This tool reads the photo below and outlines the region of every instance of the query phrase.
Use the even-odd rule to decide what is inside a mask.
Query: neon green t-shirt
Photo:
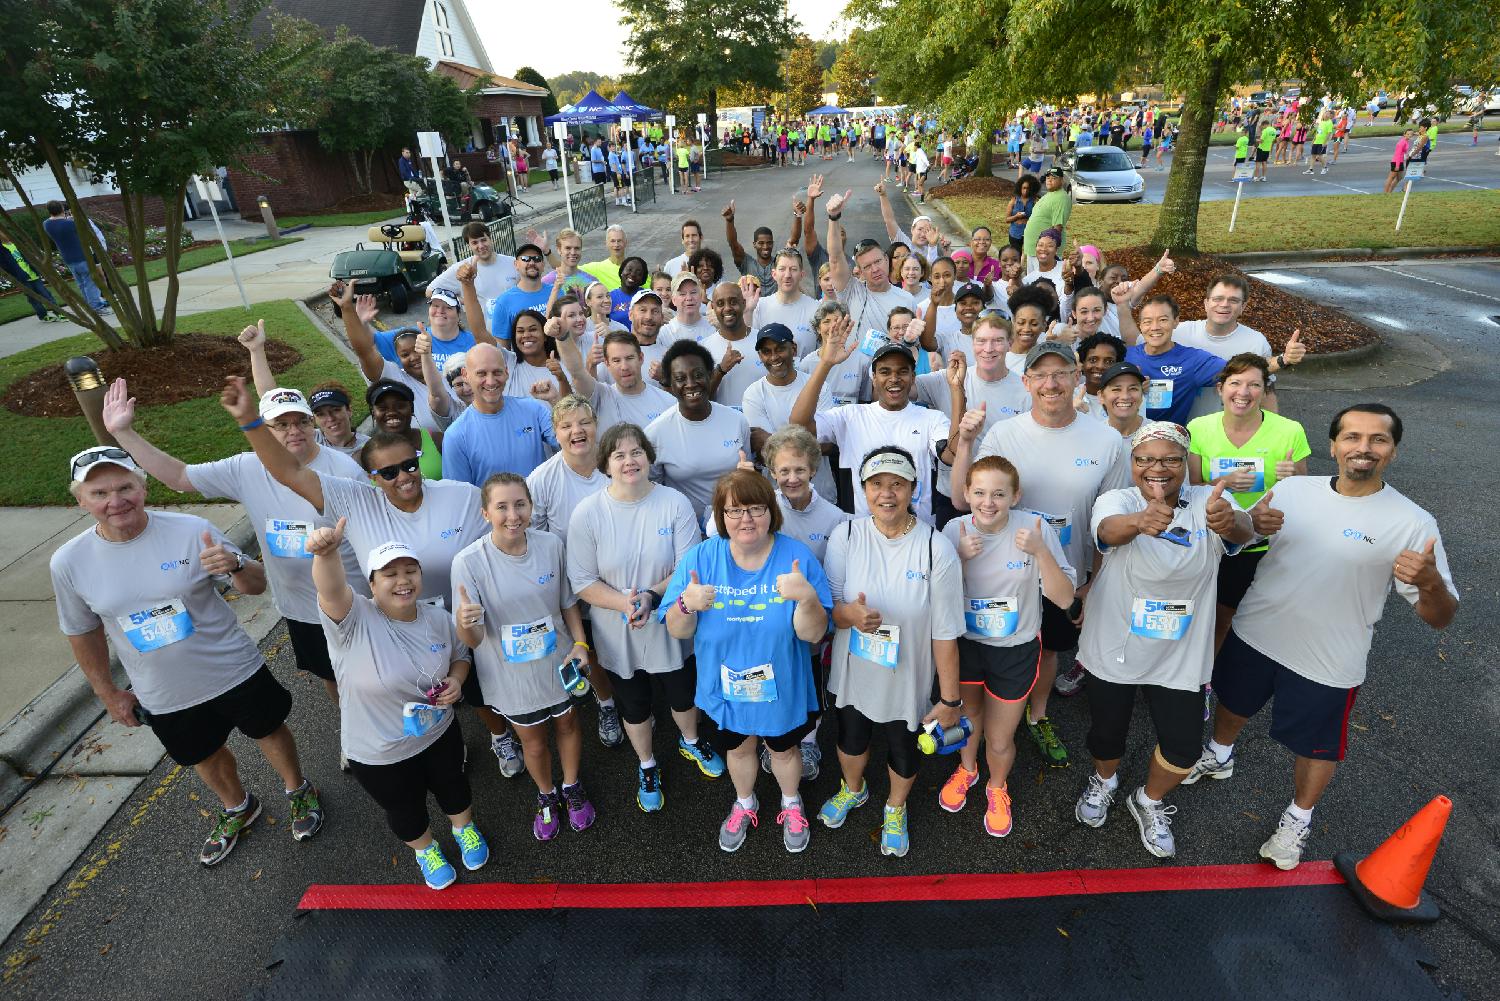
[[[1317,123],[1314,139],[1315,145],[1326,145],[1329,137],[1332,133],[1334,129],[1333,121],[1324,118]]]
[[[679,170],[686,171],[689,169],[689,158],[690,152],[688,147],[684,146],[678,146],[676,150],[677,158],[677,165]]]
[[[1243,160],[1248,158],[1249,142],[1249,135],[1242,134],[1236,138],[1235,157],[1239,160]]]
[[[1276,136],[1277,136],[1277,129],[1271,125],[1265,125],[1261,131],[1258,145],[1258,149],[1269,152],[1273,149]]]
[[[1427,136],[1430,144],[1435,145],[1437,141],[1439,132],[1437,124],[1432,124],[1427,131]]]
[[[1303,426],[1298,422],[1269,411],[1262,411],[1262,425],[1244,445],[1236,446],[1228,438],[1223,429],[1223,411],[1197,417],[1189,422],[1190,452],[1202,458],[1200,472],[1205,483],[1210,483],[1244,465],[1249,465],[1257,472],[1259,482],[1253,490],[1232,492],[1241,507],[1248,510],[1276,483],[1275,466],[1290,453],[1292,462],[1305,459],[1311,452]]]

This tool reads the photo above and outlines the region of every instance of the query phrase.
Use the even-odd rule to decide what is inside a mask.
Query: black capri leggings
[[[472,803],[471,789],[464,772],[464,744],[456,715],[446,731],[429,747],[407,759],[388,765],[372,765],[350,760],[350,770],[356,780],[385,812],[388,825],[402,842],[415,841],[430,830],[427,796],[430,791],[443,813],[452,816],[468,810]]]
[[[656,677],[660,682],[670,708],[675,712],[686,712],[694,707],[696,676],[694,660],[690,656],[679,669],[667,673],[649,674],[638,670],[629,680],[611,672],[611,678],[617,703],[624,722],[632,724],[644,723],[651,718],[653,697],[651,680]]]
[[[868,751],[874,731],[878,726],[886,735],[888,746],[888,762],[890,769],[903,778],[915,778],[920,761],[916,733],[909,730],[907,722],[899,720],[886,723],[874,723],[855,708],[846,706],[837,709],[839,725],[838,747],[843,753],[852,756],[860,756]]]
[[[1086,745],[1095,759],[1116,760],[1123,757],[1137,690],[1145,696],[1157,736],[1159,754],[1169,767],[1185,772],[1198,760],[1202,746],[1204,701],[1202,689],[1186,691],[1145,684],[1115,684],[1091,675],[1087,688],[1091,720]]]

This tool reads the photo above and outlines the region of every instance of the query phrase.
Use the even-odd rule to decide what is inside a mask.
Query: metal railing
[[[583,234],[596,230],[602,230],[608,226],[605,194],[603,185],[592,185],[573,190],[570,195],[572,226],[578,233]]]
[[[505,216],[485,223],[490,234],[494,251],[498,254],[514,256],[517,244],[512,216]],[[450,248],[455,261],[463,261],[472,255],[466,240],[461,235],[450,240]]]
[[[655,202],[657,197],[656,192],[656,183],[653,168],[639,168],[634,175],[634,196],[638,206]]]

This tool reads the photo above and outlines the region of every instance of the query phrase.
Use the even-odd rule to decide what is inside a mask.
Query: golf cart
[[[371,226],[367,234],[368,241],[379,246],[365,247],[363,242],[357,243],[354,249],[337,254],[330,269],[330,278],[353,283],[356,294],[388,295],[391,310],[396,313],[405,313],[415,292],[420,292],[446,268],[446,260],[442,251],[428,244],[422,226],[414,223]]]
[[[504,194],[487,183],[471,182],[469,195],[461,196],[459,184],[444,180],[443,184],[450,214],[457,220],[466,220],[476,215],[486,223],[510,213],[510,205],[504,201]],[[442,210],[434,178],[426,178],[423,182],[425,193],[412,199],[431,219],[442,219]]]

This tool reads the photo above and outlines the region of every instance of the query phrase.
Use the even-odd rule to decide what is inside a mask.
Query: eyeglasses
[[[1214,296],[1207,299],[1210,304],[1219,305],[1240,305],[1244,300],[1237,296]]]
[[[1179,469],[1183,466],[1186,457],[1180,456],[1157,457],[1143,456],[1133,456],[1132,460],[1136,468],[1144,469],[1156,465],[1172,470]]]
[[[127,451],[116,447],[98,447],[81,454],[74,459],[71,468],[71,473],[76,475],[77,471],[104,460],[134,461]]]
[[[767,505],[752,505],[745,507],[724,508],[723,515],[728,520],[738,521],[748,516],[755,519],[767,516],[770,510]]]
[[[1077,374],[1077,369],[1067,369],[1058,371],[1044,373],[1030,372],[1025,373],[1025,378],[1043,384],[1053,383],[1058,384],[1065,383],[1075,378]]]
[[[526,255],[518,256],[517,260],[526,263],[539,263],[544,259],[540,256],[530,254]]]
[[[372,470],[372,473],[387,481],[393,481],[402,472],[413,474],[418,472],[420,459],[422,452],[417,450],[412,457],[401,462]]]

